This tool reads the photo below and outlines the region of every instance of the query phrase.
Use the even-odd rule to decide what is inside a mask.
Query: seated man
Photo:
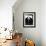
[[[15,38],[16,46],[22,46],[22,34],[21,33],[17,33]]]

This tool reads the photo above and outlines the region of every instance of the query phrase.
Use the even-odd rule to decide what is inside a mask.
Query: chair
[[[31,40],[26,40],[25,42],[25,46],[35,46],[35,43]]]

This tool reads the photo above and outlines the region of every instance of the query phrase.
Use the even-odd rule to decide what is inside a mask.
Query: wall
[[[46,0],[42,0],[41,3],[41,23],[40,21],[41,25],[41,34],[42,46],[46,46]]]
[[[12,29],[12,8],[13,4],[17,1],[15,0],[0,0],[0,27],[6,27],[10,29]]]
[[[20,6],[19,4],[17,8],[16,5],[14,5],[13,10],[14,15],[14,19],[15,21],[14,22],[15,26],[15,30],[19,31],[17,32],[22,32],[23,34],[24,39],[27,39],[25,38],[33,40],[35,42],[36,46],[41,46],[41,31],[42,33],[41,28],[41,17],[42,19],[41,14],[41,0],[23,0],[20,4]],[[36,12],[36,28],[24,28],[23,25],[23,12]],[[16,2],[16,4],[17,4],[17,3]]]

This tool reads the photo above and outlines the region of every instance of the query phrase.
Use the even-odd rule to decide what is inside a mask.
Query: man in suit
[[[33,25],[33,19],[31,17],[27,17],[25,20],[25,24],[28,25]]]

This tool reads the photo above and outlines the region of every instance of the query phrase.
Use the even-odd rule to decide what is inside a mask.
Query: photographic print
[[[23,27],[35,27],[36,25],[36,13],[34,12],[24,12],[23,15]]]

